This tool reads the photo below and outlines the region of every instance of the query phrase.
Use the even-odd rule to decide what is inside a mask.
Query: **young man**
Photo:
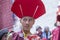
[[[36,18],[38,18],[39,16],[42,16],[45,13],[45,8],[44,5],[41,0],[15,0],[14,4],[12,5],[12,11],[13,11],[13,13],[15,13],[19,18],[21,18],[20,22],[21,22],[23,29],[24,37],[23,38],[19,36],[20,35],[20,33],[16,33],[12,35],[15,35],[15,36],[13,36],[13,40],[24,40],[25,39],[31,40],[31,38],[30,35],[31,35],[30,30],[34,23]],[[36,38],[38,38],[37,36]],[[17,35],[19,35],[17,36]],[[16,37],[14,38],[14,37]],[[16,35],[15,34],[16,34]],[[37,40],[38,40],[38,39]]]

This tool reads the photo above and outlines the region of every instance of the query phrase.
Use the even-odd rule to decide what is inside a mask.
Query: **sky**
[[[50,29],[51,30],[52,30],[56,27],[54,25],[56,21],[56,16],[57,8],[59,0],[42,0],[44,4],[46,9],[46,13],[37,19],[36,19],[35,23],[32,28],[31,31],[31,33],[33,33],[37,31],[35,30],[37,26],[41,26],[44,30],[44,27],[48,26]],[[20,25],[19,20],[19,18],[16,23],[16,24],[18,27],[18,29]],[[16,27],[15,29],[17,29]]]

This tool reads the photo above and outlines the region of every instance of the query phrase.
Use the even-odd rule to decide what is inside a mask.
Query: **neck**
[[[23,29],[24,33],[24,37],[28,37],[27,36],[31,35],[30,31],[24,30]]]
[[[30,34],[30,31],[24,30],[23,30],[25,34]]]

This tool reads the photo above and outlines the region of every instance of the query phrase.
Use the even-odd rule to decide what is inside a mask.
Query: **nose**
[[[29,21],[26,21],[26,24],[29,24]]]

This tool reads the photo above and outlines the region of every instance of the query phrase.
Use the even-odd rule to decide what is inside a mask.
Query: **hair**
[[[0,40],[1,40],[4,35],[7,34],[8,34],[8,29],[4,29],[0,30]]]
[[[0,40],[2,40],[2,37],[6,34],[8,34],[8,32],[4,33],[3,33],[0,38]]]
[[[49,32],[49,27],[45,27],[44,30],[45,32],[46,30],[47,28]]]
[[[39,26],[36,30],[37,31],[39,29],[43,29]]]

